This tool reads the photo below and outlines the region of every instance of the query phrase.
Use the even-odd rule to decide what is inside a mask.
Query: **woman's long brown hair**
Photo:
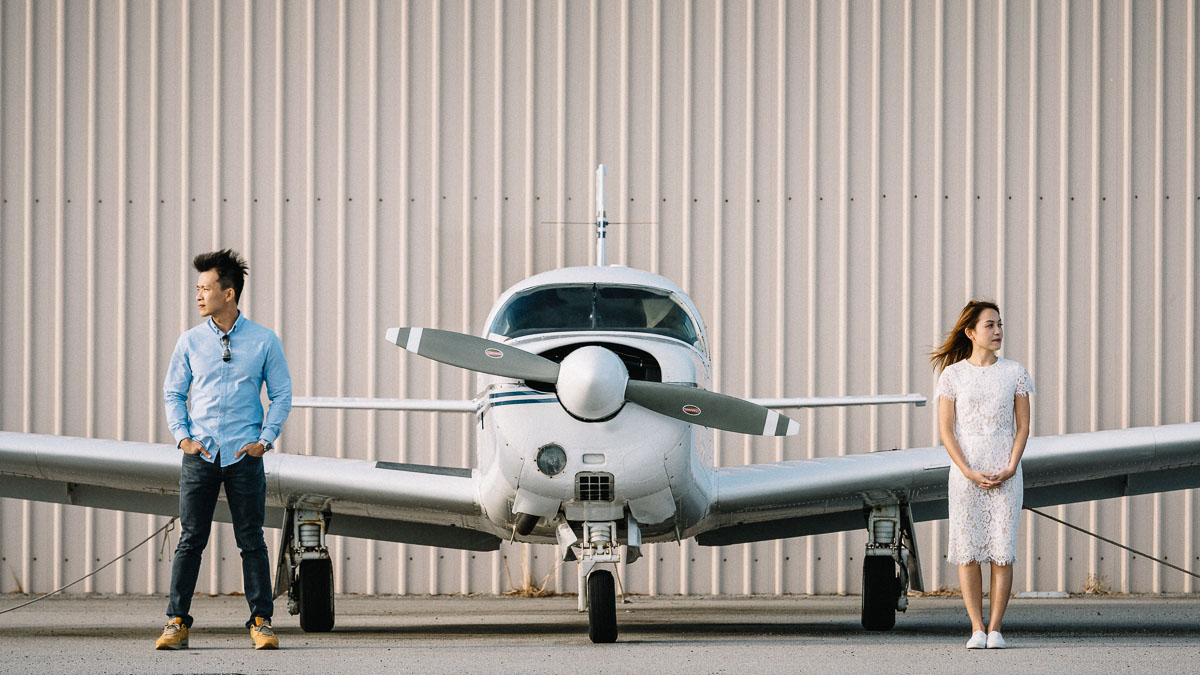
[[[940,371],[956,362],[967,359],[972,354],[973,344],[966,334],[966,329],[974,327],[983,311],[987,309],[994,309],[999,315],[999,308],[996,303],[984,300],[971,300],[962,310],[952,330],[945,334],[943,344],[928,355],[935,370]]]

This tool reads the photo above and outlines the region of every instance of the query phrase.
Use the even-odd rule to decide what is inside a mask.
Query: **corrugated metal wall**
[[[226,245],[246,252],[252,269],[242,309],[283,337],[298,395],[469,397],[471,376],[403,354],[381,340],[388,325],[422,325],[477,333],[496,294],[530,273],[594,260],[590,228],[547,223],[591,220],[594,166],[607,162],[610,218],[647,223],[614,227],[608,259],[668,275],[691,293],[711,326],[718,390],[744,396],[932,392],[935,379],[924,355],[970,296],[997,298],[1008,327],[1005,355],[1027,364],[1038,386],[1032,425],[1040,435],[1197,420],[1197,299],[1196,2],[877,1],[873,2],[163,2],[3,0],[0,16],[0,228],[0,425],[3,429],[167,442],[160,392],[163,370],[178,333],[194,323],[192,254]],[[661,544],[623,573],[626,590],[645,593],[855,593],[864,532],[715,549]],[[552,548],[518,546],[481,554],[345,539],[334,542],[338,591],[370,593],[498,592],[528,583],[573,592],[574,568],[556,567]],[[161,525],[161,518],[0,499],[0,590],[47,591],[114,557]],[[471,423],[458,416],[296,410],[279,445],[289,452],[467,466],[473,458]],[[1016,590],[1081,590],[1091,574],[1115,590],[1191,592],[1191,580],[1026,513]],[[780,442],[719,435],[716,457],[725,465],[935,444],[934,407],[805,412],[803,435]],[[1052,513],[1183,565],[1198,567],[1196,495],[1174,493],[1051,509]],[[168,554],[148,545],[77,589],[121,593],[166,592]],[[199,589],[225,593],[241,589],[240,564],[228,526],[222,525],[208,552]],[[919,527],[928,584],[956,587],[955,569],[943,563],[945,523]]]

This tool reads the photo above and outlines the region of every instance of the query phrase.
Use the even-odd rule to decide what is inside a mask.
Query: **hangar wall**
[[[298,395],[467,398],[472,377],[401,353],[380,339],[389,325],[422,325],[477,333],[495,295],[530,273],[594,260],[590,228],[556,223],[591,220],[594,167],[607,163],[610,218],[639,224],[613,227],[608,260],[661,272],[690,291],[712,329],[716,389],[742,397],[932,391],[935,379],[925,355],[970,296],[999,300],[1008,330],[1004,355],[1027,364],[1035,379],[1033,433],[1042,435],[1196,420],[1197,378],[1197,2],[1087,2],[633,2],[159,2],[3,0],[0,10],[0,342],[0,427],[10,430],[167,442],[160,392],[164,368],[177,335],[196,321],[189,259],[196,252],[229,245],[248,254],[251,270],[243,310],[282,336]],[[625,589],[639,593],[856,593],[864,533],[851,533],[722,548],[661,544],[623,571]],[[333,544],[340,593],[495,593],[530,584],[573,593],[575,570],[556,566],[551,547],[511,546],[488,555],[347,539]],[[0,499],[0,591],[46,592],[117,556],[163,523],[162,518]],[[287,452],[470,466],[471,423],[456,416],[295,410],[278,445]],[[1082,590],[1090,578],[1115,591],[1192,592],[1192,580],[1026,513],[1015,590]],[[933,406],[923,408],[803,412],[801,436],[773,442],[719,434],[716,458],[726,465],[936,444]],[[1060,507],[1051,513],[1186,566],[1199,567],[1197,500],[1188,492]],[[170,552],[147,545],[75,590],[123,593],[166,592]],[[240,565],[229,527],[222,524],[206,557],[201,592],[240,591]],[[955,571],[944,563],[945,522],[919,527],[927,583],[955,588]]]

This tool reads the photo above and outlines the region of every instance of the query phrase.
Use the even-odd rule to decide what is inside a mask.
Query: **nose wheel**
[[[589,637],[593,643],[614,643],[617,637],[616,610],[614,580],[612,574],[606,570],[593,570],[587,579],[588,601]]]

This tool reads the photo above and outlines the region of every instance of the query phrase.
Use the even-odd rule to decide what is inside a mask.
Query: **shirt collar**
[[[206,323],[213,332],[219,335],[225,334],[215,322],[211,316]],[[239,310],[238,315],[232,328],[230,329],[229,334],[232,334],[242,322],[244,317]]]

